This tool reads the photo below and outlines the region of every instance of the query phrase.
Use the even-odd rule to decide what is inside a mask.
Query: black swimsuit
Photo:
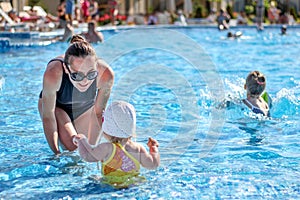
[[[92,107],[95,103],[96,96],[97,92],[96,81],[94,81],[90,87],[84,92],[80,92],[77,88],[74,87],[69,78],[68,74],[66,74],[63,69],[63,73],[62,82],[59,91],[57,92],[56,103],[56,107],[58,107],[64,110],[68,115],[72,121],[73,121],[82,114]],[[61,61],[63,64],[63,59],[61,58],[57,58],[50,60],[48,64],[53,61]],[[40,94],[40,98],[42,98],[42,91]]]

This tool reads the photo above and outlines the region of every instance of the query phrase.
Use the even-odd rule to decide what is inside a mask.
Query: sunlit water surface
[[[119,99],[127,100],[135,106],[137,111],[137,134],[136,141],[145,144],[149,136],[156,138],[160,142],[161,165],[155,172],[142,169],[141,174],[146,177],[147,182],[121,190],[116,190],[92,178],[100,173],[95,163],[87,163],[81,160],[77,152],[65,152],[57,157],[53,155],[45,139],[37,108],[38,95],[42,87],[42,78],[47,62],[52,58],[63,53],[69,44],[58,43],[47,46],[13,47],[1,53],[0,84],[0,199],[112,199],[116,198],[149,199],[276,199],[296,199],[300,197],[300,138],[299,127],[300,29],[290,28],[287,36],[281,36],[278,28],[266,28],[264,32],[259,33],[253,28],[233,29],[243,31],[243,36],[236,40],[225,39],[227,32],[220,32],[213,28],[176,28],[168,30],[187,37],[187,43],[196,42],[199,46],[198,50],[190,49],[172,37],[163,39],[172,46],[180,45],[181,52],[169,50],[166,42],[166,49],[145,46],[120,54],[109,62],[115,73],[115,83],[110,102]],[[271,112],[272,118],[268,119],[253,115],[248,109],[238,103],[245,96],[244,81],[250,70],[260,70],[267,76],[267,90],[273,100]],[[117,51],[120,47],[110,44],[110,40],[120,40],[117,35],[129,30],[105,31],[106,43],[94,45],[99,57],[106,58],[105,45]],[[221,87],[213,87],[206,81],[211,72],[193,64],[183,53],[187,53],[205,66],[212,63],[214,72],[217,76],[215,81],[222,83]],[[220,108],[221,99],[211,94],[217,89],[227,101],[227,107]],[[119,41],[125,46],[133,45],[132,40]],[[145,42],[150,38],[136,37],[134,41]],[[210,61],[205,61],[204,55],[199,54],[199,49],[210,57]],[[217,127],[213,132],[209,127]],[[166,29],[156,29],[162,32]]]

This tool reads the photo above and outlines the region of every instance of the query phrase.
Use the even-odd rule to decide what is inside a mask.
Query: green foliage
[[[257,7],[258,0],[256,1],[257,0],[253,1],[255,0],[251,1],[244,7],[249,6],[253,6],[253,13],[257,12],[255,11],[256,9],[256,5]],[[265,10],[268,10],[270,6],[270,4],[269,0],[264,0],[264,6]]]
[[[202,18],[206,16],[207,14],[207,9],[202,5],[200,0],[197,0],[193,1],[193,17],[198,18]]]
[[[270,2],[272,1],[264,0],[264,4],[265,10],[268,10],[270,7]]]
[[[258,1],[259,0],[253,0],[251,1],[247,1],[247,3],[244,8],[245,11],[248,16],[250,16],[251,20],[254,20],[256,15],[256,8]],[[267,12],[270,6],[270,2],[272,1],[268,0],[264,0],[264,21],[267,22]]]
[[[152,6],[149,6],[147,12],[148,14],[153,13],[154,9]]]
[[[37,4],[41,1],[39,0],[29,0],[28,3],[28,5],[32,7],[36,5],[39,5]]]
[[[29,0],[28,5],[32,7],[35,6],[41,6],[47,13],[48,11],[47,5],[46,7],[45,4],[42,2],[44,1],[38,0]]]
[[[205,16],[204,11],[206,9],[201,6],[199,6],[195,9],[194,13],[195,11],[195,13],[194,17],[197,18],[203,18]]]
[[[298,19],[297,13],[295,8],[293,7],[291,8],[290,9],[290,13],[294,18],[296,22]]]
[[[233,11],[232,5],[231,7],[229,4],[226,6],[226,10],[229,15],[231,18],[232,20],[234,18]]]
[[[255,12],[254,14],[255,9],[253,5],[245,5],[244,9],[246,14],[248,15],[255,14]]]

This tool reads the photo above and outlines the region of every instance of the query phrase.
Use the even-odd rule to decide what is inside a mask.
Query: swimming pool
[[[288,36],[280,36],[278,27],[267,28],[262,32],[257,32],[255,28],[245,28],[235,29],[243,32],[243,37],[236,40],[226,39],[226,32],[220,32],[214,28],[187,27],[183,28],[160,28],[126,29],[104,31],[106,43],[94,45],[98,55],[110,63],[115,72],[115,84],[110,101],[121,99],[128,101],[137,108],[137,141],[145,144],[149,136],[156,138],[160,142],[161,166],[155,171],[142,170],[142,175],[147,178],[147,182],[124,190],[116,190],[96,181],[92,177],[100,174],[95,163],[86,163],[80,160],[77,152],[65,153],[58,157],[54,157],[44,137],[42,125],[37,109],[38,95],[42,86],[42,76],[48,61],[52,58],[63,53],[69,44],[59,43],[44,46],[18,47],[10,48],[1,54],[0,81],[0,199],[114,199],[119,198],[148,199],[296,199],[300,197],[299,176],[300,152],[299,113],[300,61],[299,57],[300,41],[300,28],[288,28]],[[271,110],[272,119],[258,118],[240,106],[234,104],[224,109],[215,109],[221,101],[229,95],[234,99],[244,98],[245,94],[243,87],[245,77],[252,70],[260,70],[267,76],[267,90],[273,99],[273,106]]]

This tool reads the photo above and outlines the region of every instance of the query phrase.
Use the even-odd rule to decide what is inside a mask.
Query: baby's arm
[[[89,144],[87,138],[82,134],[77,134],[73,139],[73,143],[78,146],[78,150],[80,155],[85,161],[90,162],[95,162],[103,160],[107,155],[109,148],[105,147],[110,144],[106,143],[100,144],[95,147]]]
[[[147,151],[142,145],[140,149],[141,161],[141,165],[146,168],[149,169],[155,169],[159,166],[160,162],[160,155],[158,149],[158,142],[155,140],[151,138],[149,138],[149,140],[147,144],[149,148],[149,154]]]

